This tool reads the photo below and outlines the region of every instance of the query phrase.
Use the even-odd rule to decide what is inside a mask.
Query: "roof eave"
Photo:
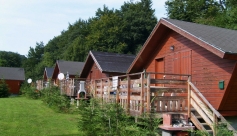
[[[232,53],[226,52],[223,57],[223,59],[236,60],[237,60],[237,53]]]

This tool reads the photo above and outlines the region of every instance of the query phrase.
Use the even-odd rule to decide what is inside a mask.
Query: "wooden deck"
[[[233,127],[222,117],[220,113],[213,108],[213,107],[205,98],[196,87],[192,84],[190,75],[183,75],[163,73],[151,73],[141,72],[143,73],[130,74],[108,78],[101,79],[92,81],[87,81],[86,88],[87,94],[90,94],[92,97],[100,99],[106,103],[119,103],[125,110],[129,114],[133,116],[138,116],[144,113],[152,113],[156,114],[165,113],[171,112],[179,114],[187,114],[192,121],[198,129],[210,132],[214,135],[216,131],[215,124],[223,123],[227,124],[228,130],[235,131]],[[202,118],[205,122],[212,130],[206,130],[202,123],[198,122],[197,116]],[[198,114],[199,112],[198,116],[192,113],[191,109],[194,109]],[[163,77],[161,78],[154,78],[156,77]]]

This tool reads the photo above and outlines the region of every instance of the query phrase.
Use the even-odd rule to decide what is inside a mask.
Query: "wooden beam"
[[[217,112],[215,108],[214,110],[214,108],[206,99],[201,93],[192,83],[193,82],[189,82],[189,84],[195,91],[199,96],[201,99],[202,97],[203,103],[204,101],[206,105],[207,104],[208,107],[215,113],[218,118],[222,117],[221,116],[221,115],[218,111]]]
[[[187,114],[190,119],[191,115],[191,91],[190,86],[191,85],[187,84],[188,96],[188,106],[187,104],[188,108],[188,114]],[[190,80],[191,76],[188,77],[188,82],[190,82],[191,78]]]
[[[171,84],[182,85],[186,85],[187,84],[187,80],[183,80],[171,79],[150,79],[150,83],[153,84]]]
[[[146,109],[147,113],[150,113],[150,95],[151,97],[150,90],[150,74],[148,74],[147,77],[147,106],[146,108],[147,110]]]
[[[127,111],[129,114],[130,106],[130,98],[131,94],[130,89],[131,88],[130,83],[130,78],[128,74],[127,77]]]
[[[140,92],[141,102],[140,113],[141,115],[144,111],[144,75],[145,74],[141,73],[141,79],[140,77],[141,82],[140,80],[141,84],[141,94]]]
[[[201,101],[193,91],[191,91],[191,97],[194,101],[195,99],[195,101],[202,110],[204,113],[205,111],[205,113],[212,121],[213,123],[214,121],[213,112]]]
[[[191,98],[191,103],[192,105],[199,114],[204,120],[212,129],[213,130],[214,130],[213,127],[213,123],[207,116],[203,111],[201,108],[202,107],[199,107],[195,101]]]
[[[175,88],[163,87],[151,86],[150,89],[151,92],[160,92],[160,93],[164,92],[168,92],[173,93],[171,92],[180,93],[187,93],[187,89],[185,88]]]

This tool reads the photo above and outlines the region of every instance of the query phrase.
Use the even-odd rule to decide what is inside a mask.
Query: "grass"
[[[68,136],[79,135],[81,134],[78,129],[77,124],[80,115],[70,114],[66,114],[56,113],[51,109],[44,105],[41,100],[34,100],[28,99],[24,97],[13,97],[11,98],[0,98],[0,135],[3,136],[47,136],[51,135],[58,136]]]

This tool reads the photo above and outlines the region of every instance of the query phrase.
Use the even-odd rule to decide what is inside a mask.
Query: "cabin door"
[[[158,73],[164,73],[165,72],[164,69],[164,59],[162,58],[158,59],[156,59],[155,62],[155,72]],[[156,74],[155,77],[157,79],[163,79],[163,76],[165,75],[161,74]],[[156,84],[156,86],[159,86],[159,84]]]
[[[191,76],[191,50],[187,51],[186,51],[175,53],[173,57],[173,73],[176,74],[190,74]],[[181,79],[184,77],[180,77]]]

